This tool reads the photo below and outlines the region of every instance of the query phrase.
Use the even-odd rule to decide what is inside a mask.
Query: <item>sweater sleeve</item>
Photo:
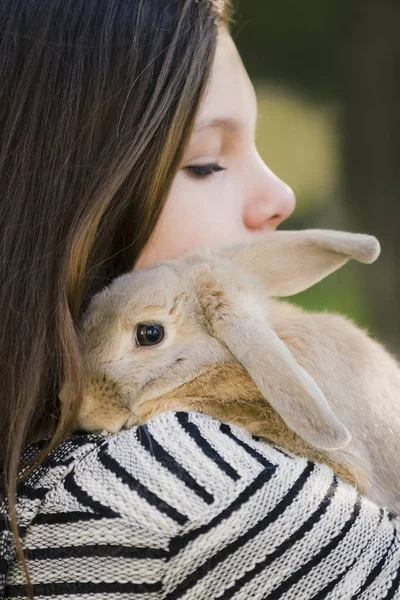
[[[355,489],[339,480],[327,466],[308,462],[254,438],[247,432],[196,413],[166,413],[155,418],[147,425],[101,438],[72,462],[56,486],[50,489],[24,539],[36,598],[125,598],[145,600],[280,599],[400,599],[400,560],[399,519],[359,495]],[[17,562],[10,571],[6,590],[9,597],[22,597],[23,572]],[[43,490],[46,481],[38,483]]]

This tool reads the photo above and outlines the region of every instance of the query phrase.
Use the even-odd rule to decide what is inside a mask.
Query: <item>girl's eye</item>
[[[187,167],[188,172],[192,175],[197,178],[204,178],[209,176],[217,172],[227,170],[216,163],[207,164],[207,165],[191,166]]]
[[[163,340],[165,335],[165,331],[162,325],[158,324],[152,324],[142,323],[137,326],[135,338],[138,346],[153,346],[159,344]]]

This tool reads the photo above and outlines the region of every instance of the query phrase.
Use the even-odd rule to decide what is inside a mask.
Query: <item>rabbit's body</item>
[[[190,410],[205,413],[221,421],[236,424],[292,452],[329,465],[343,479],[355,485],[373,501],[387,505],[400,514],[400,454],[389,452],[400,446],[400,367],[382,346],[342,316],[325,313],[307,313],[289,303],[270,301],[268,319],[271,326],[299,363],[315,380],[327,399],[335,414],[347,427],[353,436],[351,442],[343,449],[326,451],[313,447],[287,426],[283,419],[261,395],[257,386],[243,367],[235,361],[219,364],[202,375],[164,395],[141,405],[138,410],[141,422],[145,422],[158,413],[170,410]],[[383,443],[389,451],[382,452]]]
[[[395,512],[400,513],[400,453],[396,450],[400,449],[400,365],[381,345],[342,316],[323,313],[309,313],[297,310],[281,311],[282,304],[277,311],[270,311],[270,323],[279,337],[289,348],[297,361],[315,380],[338,418],[352,433],[352,441],[342,449],[329,451],[329,456],[335,461],[348,467],[354,475],[359,489],[375,502],[389,505]]]
[[[344,479],[356,484],[369,498],[400,513],[400,458],[397,452],[400,436],[400,367],[386,350],[345,318],[325,313],[307,313],[287,303],[271,300],[269,296],[290,295],[308,287],[352,258],[371,263],[380,251],[376,240],[367,236],[313,230],[304,232],[275,232],[252,244],[222,251],[195,251],[152,268],[123,276],[94,298],[83,321],[81,344],[88,381],[78,425],[89,430],[116,431],[148,420],[157,413],[170,410],[192,410],[206,413],[222,421],[240,425],[290,451],[328,464]],[[161,323],[167,335],[161,342],[147,348],[137,344],[137,323]],[[59,396],[67,402],[68,382]]]
[[[204,413],[220,421],[237,425],[246,429],[252,434],[262,437],[275,444],[298,455],[329,465],[342,479],[364,490],[365,484],[364,473],[355,469],[351,470],[328,453],[309,444],[287,426],[283,419],[261,395],[259,390],[245,369],[235,361],[218,365],[193,380],[158,398],[142,404],[138,409],[138,416],[141,423],[145,423],[157,414],[169,411],[192,411]],[[136,421],[132,419],[131,425]]]

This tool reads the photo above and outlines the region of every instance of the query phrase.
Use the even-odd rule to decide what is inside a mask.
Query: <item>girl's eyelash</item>
[[[204,178],[209,176],[217,172],[225,170],[226,169],[215,163],[211,163],[206,165],[191,166],[187,167],[188,172],[197,178]]]

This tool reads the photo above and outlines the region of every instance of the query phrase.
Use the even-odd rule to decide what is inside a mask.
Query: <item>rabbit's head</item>
[[[289,350],[268,325],[268,298],[295,294],[313,285],[343,265],[351,258],[367,263],[373,262],[379,254],[379,242],[372,236],[324,230],[281,231],[264,234],[256,241],[216,250],[207,249],[192,251],[177,259],[168,260],[155,266],[121,276],[94,297],[84,316],[80,333],[80,342],[87,380],[86,392],[80,411],[78,425],[84,429],[114,431],[140,423],[143,406],[203,376],[222,364],[234,363],[247,371],[263,398],[267,399],[290,428],[315,447],[333,449],[345,446],[350,440],[349,432],[333,413],[326,399],[314,380],[295,360]],[[60,398],[65,401],[68,391],[68,381],[61,391]]]

